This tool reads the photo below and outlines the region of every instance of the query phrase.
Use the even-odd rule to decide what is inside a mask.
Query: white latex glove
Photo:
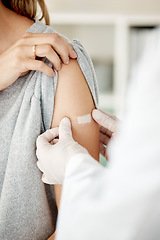
[[[106,148],[111,138],[115,138],[118,133],[117,123],[119,122],[119,119],[113,115],[106,112],[104,112],[101,110],[95,109],[94,111],[93,109],[92,115],[93,119],[100,125],[100,153],[108,160],[107,152],[107,148]]]
[[[88,153],[88,151],[76,142],[74,141],[72,137],[71,124],[69,118],[65,118],[61,120],[59,127],[53,128],[40,135],[37,139],[37,149],[36,154],[38,159],[37,164],[38,168],[44,173],[42,176],[42,180],[44,183],[53,184],[62,184],[63,182],[66,167],[70,159],[75,155],[79,153]],[[59,134],[59,141],[57,138]]]

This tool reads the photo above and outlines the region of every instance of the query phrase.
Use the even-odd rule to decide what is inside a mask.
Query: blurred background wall
[[[95,68],[99,85],[99,91],[100,100],[99,107],[117,115],[123,117],[125,97],[128,84],[133,68],[137,69],[133,66],[137,65],[138,70],[138,62],[143,54],[145,43],[148,42],[154,28],[160,24],[160,0],[97,0],[99,1],[91,0],[46,0],[51,19],[51,25],[60,33],[66,36],[71,40],[75,38],[80,40],[92,58]]]
[[[52,11],[59,12],[75,12],[73,11],[80,12],[94,12],[107,13],[136,14],[159,14],[160,12],[160,1],[158,0],[107,0],[46,0],[47,4]]]

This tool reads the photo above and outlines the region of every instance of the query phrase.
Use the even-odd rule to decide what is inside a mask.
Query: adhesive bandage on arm
[[[92,119],[91,113],[88,113],[90,114],[86,114],[81,116],[74,117],[76,116],[72,116],[70,119],[73,125],[77,124],[78,125],[82,125],[89,124],[95,121]]]

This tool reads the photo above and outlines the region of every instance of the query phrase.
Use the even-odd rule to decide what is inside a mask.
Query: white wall
[[[100,12],[113,13],[117,13],[124,14],[122,13],[133,14],[160,14],[160,0],[46,0],[47,5],[49,6],[49,10],[55,12],[74,12],[72,11],[79,12]]]

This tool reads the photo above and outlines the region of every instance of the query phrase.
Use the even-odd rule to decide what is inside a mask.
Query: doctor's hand
[[[106,112],[104,112],[100,110],[95,109],[94,111],[93,109],[92,115],[93,119],[100,125],[100,152],[108,161],[107,150],[107,146],[111,138],[113,138],[113,139],[117,136],[118,132],[117,124],[119,121],[119,119],[113,115]]]
[[[69,118],[65,118],[61,120],[59,127],[53,128],[49,130],[48,130],[37,138],[37,150],[36,152],[38,160],[37,163],[38,168],[43,172],[42,179],[43,183],[54,184],[62,184],[64,179],[65,171],[65,170],[70,159],[75,155],[79,153],[88,153],[88,151],[76,142],[74,141],[72,137],[71,124]],[[59,139],[56,138],[59,136]]]

